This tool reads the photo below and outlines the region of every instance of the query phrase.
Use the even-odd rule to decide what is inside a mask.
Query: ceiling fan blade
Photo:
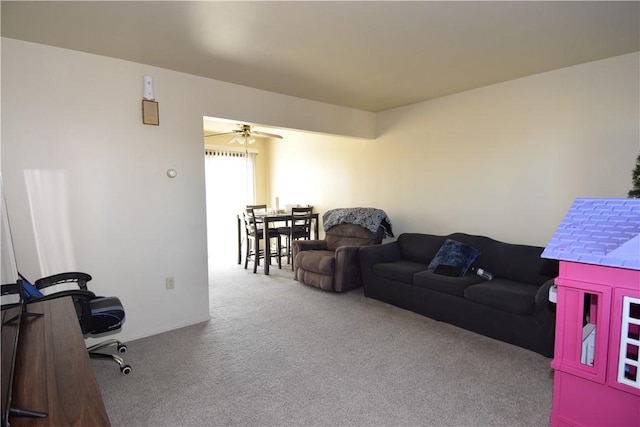
[[[233,131],[222,133],[207,135],[205,135],[205,139],[207,137],[213,137],[218,136],[234,134],[242,132],[240,131],[235,131],[235,130]]]
[[[255,131],[250,132],[256,135],[273,138],[282,139],[284,138],[280,135],[268,133],[265,132]]]

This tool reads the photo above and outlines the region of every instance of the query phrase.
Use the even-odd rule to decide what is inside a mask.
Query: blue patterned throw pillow
[[[430,263],[428,267],[429,271],[435,271],[439,265],[443,265],[460,268],[459,276],[464,276],[471,265],[481,253],[480,251],[473,247],[448,238],[440,248],[436,255]]]

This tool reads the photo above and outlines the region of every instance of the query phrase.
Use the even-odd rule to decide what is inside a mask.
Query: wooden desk
[[[292,216],[291,213],[281,213],[277,214],[256,214],[256,218],[258,218],[264,223],[263,228],[263,240],[265,243],[265,248],[269,243],[269,239],[266,238],[266,231],[269,227],[269,223],[282,222],[287,222],[292,220]],[[238,244],[238,264],[241,264],[242,256],[242,252],[241,248],[242,244],[242,237],[241,226],[242,220],[239,215],[237,218]],[[313,235],[315,239],[319,239],[319,217],[318,213],[312,213]],[[270,250],[265,249],[264,254],[265,254],[264,265],[264,274],[269,275],[270,257],[271,259]]]
[[[49,414],[44,418],[10,418],[11,426],[111,426],[97,383],[90,364],[89,358],[71,297],[66,297],[43,302],[30,304],[28,308],[29,312],[43,314],[43,316],[22,318],[14,375],[12,402],[13,407],[43,412]]]

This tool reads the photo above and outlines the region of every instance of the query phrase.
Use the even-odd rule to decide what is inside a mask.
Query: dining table
[[[267,237],[267,231],[269,227],[269,224],[274,224],[279,222],[283,222],[286,224],[293,219],[290,211],[288,212],[275,212],[271,213],[267,212],[255,212],[255,216],[256,220],[263,223],[262,232],[263,230],[263,240],[267,246],[269,244],[269,240]],[[237,222],[238,264],[242,264],[242,220],[241,215],[237,215]],[[311,213],[313,235],[315,239],[319,239],[319,217],[318,213]],[[271,251],[265,248],[264,253],[264,274],[268,276],[271,257]]]

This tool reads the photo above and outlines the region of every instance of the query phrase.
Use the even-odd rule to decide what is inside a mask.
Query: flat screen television
[[[14,371],[22,318],[32,315],[26,311],[26,301],[21,279],[18,273],[17,266],[2,183],[2,179],[0,175],[0,209],[1,213],[0,236],[0,281],[1,287],[0,298],[1,314],[0,337],[0,363],[1,427],[9,427],[9,418],[16,416],[39,417],[47,416],[45,413],[18,408],[12,405],[12,391],[14,379]]]

